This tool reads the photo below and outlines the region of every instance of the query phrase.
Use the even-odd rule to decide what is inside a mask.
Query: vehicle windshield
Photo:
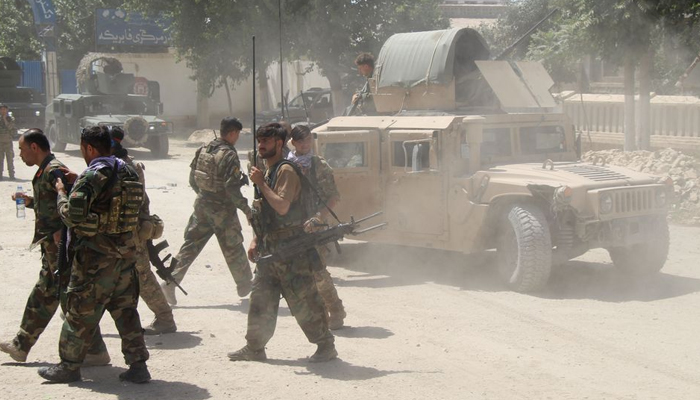
[[[90,98],[85,101],[86,112],[90,115],[113,114],[135,114],[140,115],[149,114],[149,104],[146,98],[132,97],[127,98],[123,97],[101,97],[97,98]]]

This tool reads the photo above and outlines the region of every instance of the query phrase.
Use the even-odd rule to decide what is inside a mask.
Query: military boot
[[[343,302],[339,300],[329,308],[329,329],[334,330],[341,329],[344,325],[344,319],[347,315],[344,309]]]
[[[173,306],[177,305],[177,301],[175,292],[176,286],[173,284],[169,284],[165,282],[161,284],[161,288],[163,292],[165,298],[168,303],[172,306]]]
[[[27,358],[28,353],[20,349],[19,344],[16,340],[13,340],[0,343],[0,351],[4,352],[10,355],[12,359],[18,362],[25,362]]]
[[[128,381],[134,383],[146,383],[151,380],[151,376],[146,365],[145,361],[139,361],[131,364],[128,370],[124,372],[119,375],[119,379],[122,381]]]
[[[267,359],[265,349],[256,350],[252,349],[249,345],[247,345],[237,351],[228,353],[228,356],[231,361],[264,361]]]
[[[157,315],[151,323],[144,330],[145,335],[157,335],[162,334],[173,333],[177,331],[177,327],[174,320],[172,312],[159,316]]]
[[[238,296],[242,298],[246,296],[251,293],[252,287],[252,281],[247,281],[239,285],[237,285],[237,292]]]
[[[105,366],[109,364],[111,360],[109,353],[107,351],[103,351],[99,353],[90,354],[92,353],[87,353],[83,361],[82,366],[88,367],[89,366]]]
[[[56,365],[49,367],[43,367],[38,370],[38,374],[43,378],[49,381],[57,383],[68,383],[77,381],[81,380],[81,374],[79,368],[70,368],[67,364],[62,362]]]
[[[315,363],[322,362],[326,362],[331,360],[337,358],[338,354],[333,342],[328,340],[327,342],[319,343],[316,352],[309,358],[309,362]]]

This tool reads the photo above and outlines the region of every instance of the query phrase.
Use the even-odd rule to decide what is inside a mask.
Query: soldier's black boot
[[[56,365],[49,367],[44,367],[39,369],[38,374],[43,378],[49,381],[56,383],[68,383],[77,381],[81,380],[81,374],[79,368],[70,368],[67,364],[62,362]]]
[[[131,364],[128,370],[124,372],[119,375],[119,379],[122,381],[128,381],[134,383],[146,383],[151,380],[151,376],[147,368],[145,361],[139,361]]]
[[[338,354],[333,342],[334,341],[327,341],[319,344],[315,353],[309,358],[309,362],[315,363],[322,362],[326,362],[331,360],[337,358]]]

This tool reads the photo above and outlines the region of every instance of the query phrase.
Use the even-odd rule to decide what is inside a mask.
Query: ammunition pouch
[[[147,219],[143,219],[141,220],[138,232],[139,239],[142,241],[153,240],[162,237],[164,229],[164,223],[162,219],[158,216],[154,214]]]
[[[194,172],[194,180],[199,189],[211,193],[216,193],[222,190],[224,183],[217,168],[226,152],[221,151],[215,151],[211,153],[207,152],[208,148],[204,147],[198,151]]]
[[[115,186],[112,192],[109,209],[106,213],[102,213],[99,217],[98,232],[106,234],[118,234],[135,231],[138,227],[140,208],[143,202],[143,194],[144,196],[143,184],[137,181],[125,180],[121,180]]]
[[[93,213],[89,213],[84,221],[74,227],[74,231],[77,235],[85,237],[91,237],[95,236],[98,232],[99,228],[99,218],[97,214]]]

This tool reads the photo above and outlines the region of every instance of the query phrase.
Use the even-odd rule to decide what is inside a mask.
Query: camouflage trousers
[[[42,266],[37,283],[32,290],[27,301],[19,330],[14,340],[15,344],[23,351],[28,353],[48,325],[60,304],[64,304],[58,297],[59,285],[54,275],[57,265],[58,248],[50,238],[41,244],[41,258]],[[97,354],[107,351],[107,349],[98,326],[95,331],[88,353]],[[65,291],[61,292],[61,298],[65,297]],[[68,282],[67,278],[64,283]]]
[[[243,245],[242,229],[237,214],[224,209],[212,210],[199,205],[195,201],[195,209],[190,218],[184,234],[185,241],[176,257],[179,263],[172,274],[175,280],[179,283],[183,280],[187,271],[196,258],[201,252],[211,237],[215,235],[222,251],[229,270],[237,286],[249,284],[253,276],[247,257],[247,253]]]
[[[136,269],[138,277],[140,297],[157,318],[172,319],[172,309],[166,300],[155,275],[151,268],[147,250],[144,243],[140,243],[137,248],[136,258]]]
[[[329,271],[327,269],[325,259],[330,250],[325,246],[317,247],[321,264],[318,268],[314,268],[314,278],[318,291],[322,298],[327,312],[335,311],[343,308],[342,302],[338,294]]]
[[[13,141],[8,142],[2,141],[0,144],[0,176],[2,176],[4,169],[4,163],[6,160],[9,176],[14,176],[15,172],[13,160],[14,158]]]
[[[105,311],[109,312],[114,320],[122,342],[122,352],[128,365],[141,361],[146,361],[149,357],[144,340],[144,336],[137,309],[138,299],[138,288],[133,258],[117,258],[103,254],[85,246],[76,251],[66,295],[66,318],[61,333],[59,345],[59,354],[62,361],[68,364],[70,368],[77,368],[83,361],[87,352],[86,344],[94,333]]]
[[[251,295],[246,338],[248,345],[254,350],[263,349],[274,334],[279,309],[280,295],[284,297],[291,311],[310,343],[319,344],[326,342],[333,342],[334,338],[328,327],[328,318],[313,276],[312,267],[313,257],[318,257],[313,249],[308,253],[284,263],[258,263]]]

